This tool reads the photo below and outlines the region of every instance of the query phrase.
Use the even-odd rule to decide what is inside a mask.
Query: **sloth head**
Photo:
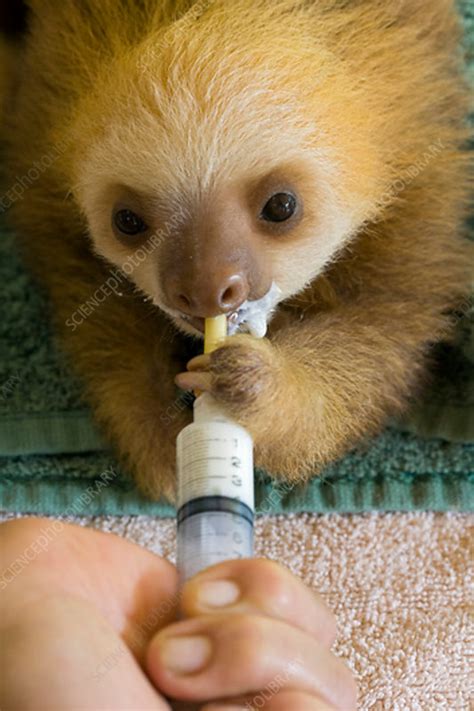
[[[185,332],[200,332],[203,318],[222,313],[238,315],[242,303],[261,299],[275,283],[281,300],[299,292],[315,279],[374,211],[383,180],[381,162],[364,99],[354,87],[352,78],[343,72],[330,54],[314,47],[303,24],[283,29],[273,15],[247,21],[226,18],[224,6],[220,18],[204,16],[176,22],[164,32],[153,33],[134,48],[124,49],[95,81],[92,89],[79,105],[73,131],[72,183],[74,195],[87,220],[95,252],[120,268],[127,262],[129,278]]]

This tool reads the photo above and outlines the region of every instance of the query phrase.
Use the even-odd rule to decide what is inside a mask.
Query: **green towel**
[[[69,371],[55,344],[49,325],[47,301],[21,265],[12,236],[0,223],[0,301],[2,308],[0,327],[0,506],[3,510],[49,514],[139,514],[170,515],[174,510],[167,504],[148,501],[138,493],[129,477],[120,469],[97,432],[88,409],[81,399],[81,385]],[[456,344],[439,346],[437,356],[438,365],[433,384],[423,403],[402,423],[395,423],[376,439],[361,446],[307,485],[293,488],[271,483],[263,471],[256,471],[257,509],[262,512],[312,511],[317,512],[357,512],[375,510],[414,510],[418,509],[472,511],[474,507],[474,308],[467,303],[458,317],[458,338]],[[465,20],[469,71],[474,74],[474,7],[470,0],[461,3]]]

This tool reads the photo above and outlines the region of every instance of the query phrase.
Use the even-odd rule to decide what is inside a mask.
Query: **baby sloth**
[[[382,426],[389,416],[402,412],[422,381],[431,344],[450,336],[450,311],[468,292],[473,262],[462,233],[468,203],[467,91],[462,78],[458,21],[450,0],[314,0],[70,0],[29,0],[29,30],[24,40],[5,130],[9,175],[23,175],[41,160],[50,164],[9,211],[31,269],[48,289],[60,339],[82,379],[96,418],[141,486],[149,495],[174,497],[175,436],[191,419],[189,388],[208,390],[254,436],[256,464],[276,476],[302,482]],[[209,357],[188,361],[201,350],[203,318],[226,312],[237,333]],[[246,334],[246,308],[268,295],[266,339]]]

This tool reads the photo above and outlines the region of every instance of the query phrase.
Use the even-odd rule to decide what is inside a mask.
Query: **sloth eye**
[[[295,212],[297,205],[296,199],[292,194],[281,192],[272,196],[265,205],[261,213],[261,218],[267,221],[274,222],[282,222],[288,220]]]
[[[113,217],[113,222],[118,231],[129,236],[133,236],[145,232],[148,228],[145,222],[134,212],[128,209],[121,209],[116,212]]]

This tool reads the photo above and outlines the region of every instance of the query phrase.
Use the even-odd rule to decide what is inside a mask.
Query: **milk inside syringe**
[[[250,434],[235,422],[228,418],[208,392],[197,397],[194,403],[194,422],[181,431],[177,439],[178,505],[178,568],[182,583],[208,566],[229,559],[251,557],[253,553],[254,491],[253,470],[253,443]],[[278,298],[280,290],[275,285],[260,302],[247,302],[252,305],[246,315],[250,331],[257,336],[263,336],[266,329],[262,322],[261,311],[268,312]],[[226,337],[228,330],[227,319],[224,315],[211,319],[206,319],[205,352],[210,353]]]

